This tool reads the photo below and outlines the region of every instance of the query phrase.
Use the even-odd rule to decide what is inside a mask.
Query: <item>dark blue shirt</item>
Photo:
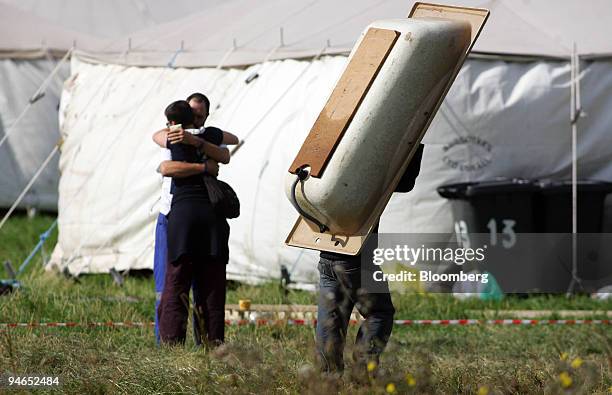
[[[178,161],[190,163],[202,163],[203,155],[199,152],[197,148],[191,145],[179,143],[171,144],[168,141],[167,146],[171,153],[173,161]],[[202,175],[198,174],[192,176],[180,178],[172,178],[171,193],[175,195],[187,192],[192,192],[199,193],[203,190],[205,191]],[[194,136],[216,145],[221,145],[223,140],[223,133],[221,129],[214,127],[206,127],[203,132]]]

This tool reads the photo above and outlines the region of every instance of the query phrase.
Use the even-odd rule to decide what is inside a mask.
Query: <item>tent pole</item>
[[[570,101],[571,103],[570,113],[571,135],[572,167],[571,171],[572,175],[572,273],[572,278],[567,291],[567,296],[571,296],[576,286],[582,282],[578,276],[578,265],[577,258],[578,247],[577,242],[578,232],[578,220],[577,205],[578,201],[577,178],[577,122],[581,115],[580,90],[580,85],[579,81],[580,77],[579,61],[576,44],[574,42],[570,65],[571,77],[570,89],[571,95]]]

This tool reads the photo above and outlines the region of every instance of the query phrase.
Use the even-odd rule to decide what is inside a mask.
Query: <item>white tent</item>
[[[111,39],[123,38],[133,32],[174,20],[219,4],[223,0],[175,0],[171,1],[157,0],[106,0],[102,1],[90,0],[0,0],[0,3],[8,4],[57,26],[91,36],[100,38]]]
[[[45,168],[19,204],[20,208],[32,207],[53,211],[57,210],[59,172],[58,167],[58,155],[53,155],[46,166],[45,160],[59,140],[58,121],[58,110],[63,81],[70,75],[69,62],[62,63],[61,58],[73,47],[85,51],[100,53],[106,48],[115,44],[111,39],[118,39],[127,42],[124,36],[134,31],[172,20],[212,6],[219,1],[178,0],[171,2],[160,0],[130,0],[106,1],[62,0],[28,1],[0,0],[0,169],[0,207],[7,208],[13,204],[43,164]]]
[[[412,5],[397,1],[296,1],[292,2],[231,0],[200,14],[133,34],[131,50],[119,46],[103,52],[80,52],[73,62],[71,79],[63,93],[62,107],[64,115],[59,214],[60,237],[52,261],[77,273],[152,267],[153,227],[161,178],[154,173],[159,155],[149,136],[164,124],[162,113],[166,103],[198,90],[209,95],[214,105],[209,123],[233,132],[247,141],[228,166],[221,169],[221,177],[236,188],[242,203],[242,217],[231,222],[229,277],[251,281],[278,277],[280,264],[288,266],[295,281],[307,285],[316,277],[316,253],[283,247],[283,240],[297,215],[281,191],[287,169],[343,68],[346,54],[362,28],[376,18],[405,16]],[[605,1],[567,1],[459,1],[455,3],[491,8],[491,17],[475,49],[475,55],[465,64],[425,138],[426,148],[420,177],[412,194],[394,196],[381,221],[382,232],[449,232],[453,227],[448,203],[436,195],[436,187],[445,183],[498,177],[570,177],[569,62],[570,49],[575,41],[582,57],[583,110],[589,115],[581,121],[578,151],[580,177],[612,180],[612,169],[607,158],[612,154],[611,112],[604,110],[612,105],[612,44],[600,35],[612,28],[604,23],[612,17],[612,7]],[[204,38],[193,39],[192,31],[202,26]],[[246,68],[218,69],[218,66],[252,65]],[[247,83],[256,72],[259,77]]]
[[[414,1],[380,0],[346,0],[330,2],[319,0],[283,1],[229,0],[220,5],[189,17],[131,34],[129,49],[126,40],[116,42],[102,53],[80,55],[94,61],[149,66],[165,66],[168,59],[180,50],[175,62],[176,67],[189,67],[216,66],[223,57],[225,66],[237,66],[255,64],[267,59],[305,58],[312,57],[325,47],[328,54],[345,54],[349,52],[362,29],[375,19],[406,17]],[[607,38],[612,32],[607,22],[612,15],[608,0],[591,0],[584,2],[572,0],[505,1],[497,0],[459,0],[454,4],[488,8],[492,15],[474,49],[475,53],[530,55],[538,57],[567,58],[575,41],[581,55],[612,55],[612,45]],[[203,34],[192,34],[199,30]]]
[[[57,117],[62,83],[69,75],[68,63],[58,65],[59,59],[72,45],[76,37],[80,37],[83,42],[87,41],[89,49],[96,50],[96,40],[66,29],[56,26],[41,19],[7,5],[0,3],[0,142],[0,207],[10,207],[42,164],[59,139],[58,122]],[[44,169],[31,189],[21,202],[21,207],[35,207],[55,211],[57,206],[58,164],[57,154]],[[52,75],[53,69],[59,67],[56,73]]]

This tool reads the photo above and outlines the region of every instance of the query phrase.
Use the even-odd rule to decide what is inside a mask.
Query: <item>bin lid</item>
[[[569,194],[572,190],[572,180],[554,180],[546,179],[544,180],[540,180],[535,183],[539,188],[543,194]],[[608,182],[595,180],[577,180],[577,188],[579,193],[603,193],[607,194],[612,192],[612,182]]]
[[[464,199],[478,196],[511,193],[533,193],[538,188],[529,180],[517,178],[511,179],[500,179],[484,181],[449,184],[438,187],[437,190],[440,196],[450,199]]]

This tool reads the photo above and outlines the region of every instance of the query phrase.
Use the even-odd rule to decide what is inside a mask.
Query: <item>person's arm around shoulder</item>
[[[227,164],[230,162],[230,154],[228,149],[214,144],[202,139],[199,139],[201,142],[199,149],[208,157],[220,163]]]
[[[223,131],[223,137],[222,144],[227,145],[236,145],[240,142],[237,136],[229,132],[225,131]]]
[[[225,132],[216,127],[211,126],[203,128],[203,131],[198,136],[202,143],[201,147],[199,147],[200,151],[204,153],[208,157],[212,158],[220,163],[227,164],[230,160],[230,155],[229,150],[225,147],[220,146],[224,144]]]
[[[169,129],[168,128],[164,128],[164,129],[159,130],[153,134],[152,138],[154,142],[158,145],[163,148],[166,148],[167,137]]]
[[[229,163],[230,157],[229,150],[209,142],[202,138],[193,135],[181,128],[176,130],[162,129],[154,134],[153,138],[156,143],[162,147],[167,147],[166,140],[168,144],[184,144],[193,146],[202,151],[205,155],[218,162],[225,164]]]
[[[190,145],[197,147],[201,145],[200,139],[194,136],[190,133],[181,128],[171,131],[167,127],[154,133],[152,137],[153,141],[161,147],[163,148],[167,148],[167,143],[174,144],[180,143]]]
[[[166,177],[181,178],[189,177],[194,175],[203,174],[209,174],[215,177],[218,175],[219,168],[217,163],[213,160],[210,159],[203,163],[192,163],[176,161],[164,161],[160,164],[159,169],[161,174]]]

